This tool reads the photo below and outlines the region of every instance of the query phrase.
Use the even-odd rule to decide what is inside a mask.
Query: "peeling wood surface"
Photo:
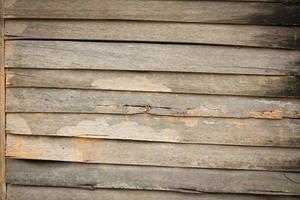
[[[47,69],[51,68],[58,69],[91,69],[114,70],[158,71],[199,72],[211,73],[240,74],[293,75],[300,75],[300,55],[299,51],[285,50],[275,50],[251,48],[244,48],[197,45],[154,44],[132,43],[82,42],[60,41],[7,41],[6,46],[6,68],[38,68]]]
[[[120,115],[86,114],[37,114],[21,113],[17,114],[9,113],[7,116],[7,125],[6,129],[7,133],[21,135],[34,135],[55,136],[72,137],[95,138],[109,139],[132,140],[151,141],[181,143],[214,144],[261,146],[300,147],[300,125],[299,120],[288,119],[280,120],[239,119],[211,118],[174,117],[164,116],[135,115],[127,116]]]
[[[42,69],[38,70],[26,69],[11,69],[7,71],[7,80],[6,85],[9,87],[35,87],[58,88],[89,89],[114,90],[133,91],[158,92],[179,93],[202,94],[240,95],[243,96],[260,96],[283,97],[300,97],[300,77],[292,76],[259,76],[237,75],[200,74],[190,73],[174,73],[152,72],[135,72],[113,71],[76,70],[50,70]]]
[[[285,173],[280,172],[233,170],[192,169],[138,166],[110,165],[89,164],[57,162],[13,160],[8,159],[8,171],[7,178],[9,184],[63,187],[70,187],[92,189],[103,188],[126,189],[145,190],[174,191],[184,193],[199,193],[203,192],[260,194],[277,195],[300,195],[299,190],[300,184],[298,184],[300,179],[299,173],[293,173],[289,172]],[[270,200],[275,198],[270,196]]]
[[[195,22],[216,23],[245,24],[287,25],[300,25],[300,6],[296,4],[264,3],[242,2],[206,1],[155,1],[129,0],[125,1],[119,0],[86,0],[84,5],[80,0],[5,0],[4,18],[52,18],[63,19],[97,19],[130,20],[160,21]]]
[[[8,195],[7,200],[22,200],[26,199],[35,200],[57,200],[62,198],[62,196],[64,200],[85,200],[89,199],[98,200],[124,200],[128,199],[135,200],[154,200],[158,199],[163,200],[226,200],[290,200],[298,200],[300,197],[282,196],[276,196],[254,195],[225,194],[184,194],[173,192],[146,191],[130,190],[99,189],[90,191],[92,190],[70,188],[48,187],[22,186],[12,185],[8,185]]]
[[[84,90],[68,89],[50,89],[28,88],[7,88],[7,97],[6,112],[48,112],[71,113],[103,113],[126,114],[135,114],[146,113],[154,115],[192,116],[228,117],[243,118],[265,118],[269,119],[296,118],[300,117],[300,99],[278,98],[262,98],[223,96],[203,95],[157,93],[129,92],[107,91]]]
[[[95,163],[140,165],[178,167],[203,168],[240,169],[265,170],[290,171],[300,171],[300,152],[299,148],[251,147],[244,147],[211,145],[179,144],[125,141],[78,138],[56,137],[34,136],[25,136],[8,134],[7,139],[6,153],[7,157],[21,159],[30,159]]]
[[[228,25],[185,23],[176,23],[132,21],[106,21],[82,20],[78,21],[74,20],[35,20],[9,19],[5,21],[6,27],[5,33],[8,38],[13,39],[29,38],[32,39],[65,39],[88,40],[128,41],[149,42],[180,43],[208,44],[223,45],[247,46],[260,47],[294,49],[300,49],[300,27],[262,26]]]

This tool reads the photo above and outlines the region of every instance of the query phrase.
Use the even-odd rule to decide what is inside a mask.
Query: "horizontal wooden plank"
[[[58,41],[6,41],[6,55],[5,60],[7,68],[23,68],[86,69],[118,70],[155,71],[190,72],[220,73],[233,74],[256,74],[279,75],[300,75],[300,52],[289,50],[276,50],[253,48],[242,48],[213,46],[195,45],[184,45],[129,43],[84,42]]]
[[[7,138],[6,155],[8,157],[20,159],[30,159],[95,163],[140,165],[178,167],[201,168],[243,169],[260,170],[300,171],[300,148],[253,147],[226,146],[212,145],[182,144],[161,143],[108,140],[81,138],[56,137],[34,136],[25,136],[8,134]]]
[[[235,95],[247,96],[280,97],[300,97],[300,77],[294,76],[260,76],[238,75],[203,74],[181,73],[145,72],[108,71],[80,70],[72,70],[18,69],[10,69],[6,71],[7,77],[6,86],[11,87],[34,87],[57,88],[86,89],[114,90],[129,91],[139,91],[177,93],[208,94]]]
[[[7,102],[6,105],[6,112],[48,112],[71,113],[96,113],[131,114],[147,113],[154,115],[192,116],[228,117],[243,118],[266,118],[270,119],[293,118],[300,118],[300,99],[278,98],[262,98],[230,96],[199,95],[183,94],[155,93],[133,92],[105,91],[88,90],[66,89],[25,88],[7,88],[6,93]]]
[[[35,200],[58,200],[63,198],[65,200],[85,200],[89,199],[98,200],[123,200],[127,199],[136,200],[154,200],[158,199],[163,200],[225,200],[264,200],[268,199],[277,200],[298,200],[300,197],[284,196],[275,196],[253,195],[226,194],[184,194],[172,192],[147,191],[127,190],[120,190],[104,189],[90,190],[70,188],[48,187],[22,186],[12,185],[8,185],[7,190],[7,200],[22,200],[26,199]]]
[[[227,25],[184,23],[145,22],[129,21],[100,21],[82,20],[78,21],[70,20],[12,20],[8,19],[6,23],[5,33],[8,38],[17,39],[25,38],[38,39],[65,39],[88,40],[129,41],[148,42],[181,43],[206,44],[244,46],[295,49],[300,49],[300,39],[294,36],[300,35],[300,27],[261,26]]]
[[[155,116],[141,115],[132,115],[128,116],[118,115],[88,114],[29,114],[21,113],[17,114],[9,113],[7,117],[6,131],[10,134],[33,135],[58,136],[73,137],[95,138],[150,141],[180,143],[211,144],[244,145],[257,146],[300,147],[300,119],[269,120],[249,119],[204,118],[184,117]]]
[[[6,0],[4,6],[4,18],[51,18],[64,19],[68,18],[75,19],[107,19],[161,21],[192,22],[218,23],[241,24],[257,24],[280,25],[300,25],[300,5],[296,4],[266,3],[240,2],[208,1],[159,1],[149,0],[145,1],[141,0],[129,0],[125,1],[119,0],[86,0],[85,5],[79,0]]]
[[[55,162],[14,160],[8,159],[7,172],[7,183],[12,184],[63,187],[71,187],[92,189],[101,188],[129,189],[144,190],[172,191],[189,193],[214,192],[220,192],[258,194],[265,194],[300,195],[299,188],[300,173],[284,173],[267,171],[223,170],[200,169],[167,168],[161,167],[131,166],[90,164]]]

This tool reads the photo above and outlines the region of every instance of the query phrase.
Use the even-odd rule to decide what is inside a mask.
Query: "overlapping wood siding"
[[[300,199],[300,2],[280,0],[218,0],[212,1],[170,0],[78,0],[5,0],[4,4],[6,89],[6,176],[8,200],[55,200],[59,199],[76,200],[92,199],[111,200],[153,200],[157,199],[168,200],[295,200]]]

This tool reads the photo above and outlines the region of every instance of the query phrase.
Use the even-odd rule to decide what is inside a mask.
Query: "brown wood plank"
[[[89,199],[98,200],[124,200],[128,199],[133,200],[154,200],[158,199],[163,200],[226,200],[272,200],[298,200],[300,197],[284,196],[276,196],[254,195],[227,194],[184,194],[173,192],[148,191],[128,190],[99,189],[95,190],[91,190],[70,188],[48,187],[24,186],[12,185],[8,185],[8,193],[7,200],[22,200],[26,199],[35,200],[58,200],[63,198],[65,200],[85,200]]]
[[[170,93],[212,94],[229,95],[254,96],[273,97],[300,97],[300,78],[295,76],[260,76],[238,75],[203,74],[181,73],[145,72],[104,71],[84,70],[49,70],[43,69],[39,70],[35,69],[9,69],[7,72],[7,80],[6,85],[9,87],[34,87],[57,88],[84,89],[116,90],[127,91],[165,92]]]
[[[71,20],[16,20],[10,19],[6,21],[6,37],[13,39],[29,38],[38,39],[65,39],[88,40],[128,41],[149,42],[180,43],[207,44],[245,46],[294,49],[300,49],[300,41],[298,35],[300,35],[300,27],[261,26],[227,25],[184,23],[145,22],[129,21],[111,21]]]
[[[153,71],[190,72],[218,73],[233,74],[256,74],[279,75],[300,75],[300,55],[299,51],[285,50],[276,50],[252,48],[219,47],[214,46],[155,44],[125,43],[85,42],[57,41],[8,41],[6,45],[6,67],[11,68],[76,69],[124,70]]]
[[[110,140],[106,140],[86,138],[49,137],[41,136],[26,136],[7,134],[6,156],[12,158],[63,161],[111,164],[146,165],[151,166],[185,167],[194,168],[211,168],[234,169],[268,170],[289,171],[300,171],[300,148],[250,147],[209,145],[183,144],[159,143]]]
[[[125,116],[121,115],[85,114],[32,114],[20,113],[16,114],[10,113],[7,116],[6,132],[11,134],[32,135],[58,136],[92,138],[130,140],[150,141],[180,143],[211,144],[261,146],[300,147],[300,119],[269,120],[249,119],[203,118],[181,117],[138,115]]]
[[[300,185],[296,183],[300,180],[299,173],[260,171],[230,170],[195,169],[135,166],[107,165],[57,162],[39,161],[9,160],[9,158],[8,163],[7,179],[9,184],[31,185],[40,186],[71,187],[92,189],[103,188],[125,189],[146,190],[171,191],[186,193],[199,193],[203,192],[232,193],[262,194],[275,195],[300,195],[299,190]],[[272,196],[269,198],[273,200]]]
[[[145,113],[155,115],[190,116],[230,117],[239,118],[266,118],[271,119],[294,118],[300,118],[300,99],[278,98],[264,98],[224,96],[204,95],[158,93],[130,92],[106,91],[87,90],[65,89],[23,88],[7,88],[6,93],[7,97],[6,112],[48,112],[71,113],[96,113],[131,114],[138,114]]]
[[[0,198],[1,200],[5,200],[6,194],[6,190],[5,169],[6,165],[5,160],[5,138],[6,140],[5,131],[5,82],[4,55],[4,50],[5,46],[4,41],[4,29],[3,8],[3,0],[0,0]]]
[[[135,20],[158,21],[202,22],[209,23],[249,24],[285,25],[300,25],[300,6],[296,4],[266,3],[240,2],[208,1],[155,1],[129,0],[125,1],[119,0],[86,0],[84,5],[80,0],[5,0],[4,18],[52,18],[63,19],[67,18],[76,19],[108,19]]]

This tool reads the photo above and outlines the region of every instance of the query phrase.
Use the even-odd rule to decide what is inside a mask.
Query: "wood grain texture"
[[[119,0],[86,0],[85,5],[79,0],[6,0],[5,5],[4,18],[34,18],[81,19],[110,19],[156,21],[198,22],[213,23],[246,24],[288,25],[300,25],[300,6],[296,4],[264,3],[243,2],[205,1],[155,1],[129,0],[125,1]]]
[[[10,113],[7,116],[6,132],[11,134],[30,135],[60,136],[69,137],[97,138],[108,139],[131,140],[150,141],[180,143],[211,144],[237,145],[260,146],[299,147],[300,147],[300,120],[287,119],[281,120],[236,119],[214,118],[171,117],[167,116],[131,115],[132,116],[114,115],[92,114],[32,114],[20,113],[16,114]]]
[[[59,41],[8,41],[6,45],[6,67],[11,68],[74,69],[91,69],[114,70],[159,71],[186,72],[221,73],[230,74],[256,74],[279,75],[300,75],[300,55],[299,51],[285,50],[275,50],[251,48],[219,47],[215,46],[152,44],[130,43],[83,42]]]
[[[131,114],[136,114],[145,113],[155,115],[190,116],[230,117],[241,118],[264,118],[271,119],[296,118],[300,117],[300,99],[276,98],[260,98],[223,96],[223,97],[211,95],[201,95],[158,93],[129,92],[107,91],[84,90],[68,89],[51,89],[29,88],[8,88],[6,91],[7,102],[6,107],[6,112],[48,112],[71,113],[96,113]]]
[[[48,187],[24,186],[12,185],[8,185],[8,195],[7,200],[22,200],[26,199],[35,200],[77,200],[85,200],[89,199],[98,200],[125,200],[129,199],[134,200],[154,200],[158,199],[163,200],[227,200],[290,200],[298,200],[300,197],[292,196],[276,196],[254,195],[227,194],[184,194],[173,192],[148,191],[128,190],[99,189],[93,190],[80,189],[70,188]]]
[[[163,143],[143,142],[108,140],[85,138],[52,137],[38,136],[25,136],[8,134],[7,139],[6,156],[11,158],[62,161],[111,164],[120,164],[158,166],[178,167],[201,168],[243,169],[260,170],[295,171],[300,171],[300,148],[250,147],[222,146],[216,145],[178,144]]]
[[[300,49],[300,42],[299,38],[300,32],[300,27],[268,26],[257,26],[209,24],[183,23],[146,22],[140,21],[111,21],[77,20],[16,20],[10,19],[6,21],[6,36],[11,39],[22,39],[26,38],[37,39],[62,39],[91,40],[126,41],[149,42],[178,43],[208,44],[223,45],[247,46],[260,47],[277,48],[296,49]]]
[[[6,190],[5,169],[6,165],[5,160],[5,142],[6,138],[5,133],[5,82],[4,55],[4,50],[5,46],[4,39],[4,29],[3,8],[3,0],[0,0],[0,198],[1,200],[5,200],[6,194]]]
[[[260,171],[230,170],[194,169],[136,166],[110,165],[89,164],[57,162],[13,160],[9,159],[8,164],[7,178],[9,184],[44,186],[65,187],[71,187],[91,189],[104,188],[125,189],[146,190],[173,191],[185,193],[199,193],[203,192],[218,193],[237,193],[279,195],[299,195],[299,173]]]
[[[280,97],[293,97],[300,98],[300,77],[292,76],[260,76],[238,75],[199,74],[185,73],[142,72],[110,71],[78,70],[73,70],[19,69],[9,69],[7,72],[7,80],[6,85],[9,87],[34,87],[57,88],[111,90],[132,91],[158,92],[177,93],[204,94],[236,95],[247,96]]]

